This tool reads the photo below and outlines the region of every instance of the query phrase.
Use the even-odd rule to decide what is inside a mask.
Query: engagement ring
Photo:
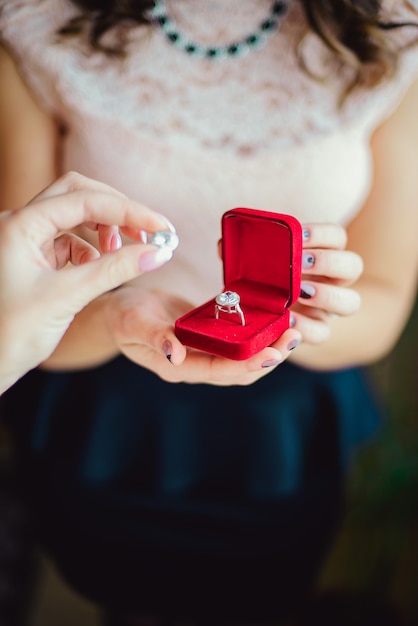
[[[218,319],[220,312],[224,312],[230,314],[236,314],[239,316],[242,326],[245,326],[245,321],[244,314],[240,306],[240,296],[236,292],[230,291],[225,291],[217,296],[215,300],[215,318]]]

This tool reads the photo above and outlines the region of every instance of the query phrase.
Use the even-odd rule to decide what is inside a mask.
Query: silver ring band
[[[245,317],[240,305],[240,296],[235,292],[229,291],[225,291],[217,296],[215,300],[215,318],[219,320],[219,313],[224,312],[230,314],[235,314],[239,316],[242,326],[245,326]]]

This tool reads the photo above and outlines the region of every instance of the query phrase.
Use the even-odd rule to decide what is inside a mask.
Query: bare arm
[[[0,211],[21,208],[33,197],[50,184],[61,174],[57,156],[59,152],[59,129],[55,120],[39,107],[35,99],[19,75],[14,62],[8,51],[0,46]],[[57,352],[51,359],[51,368],[57,360],[58,365],[72,367],[94,365],[115,356],[118,352],[114,342],[110,336],[101,314],[106,294],[85,309],[76,319]],[[80,181],[76,176],[71,190],[76,191]]]
[[[418,246],[417,241],[418,220],[418,82],[410,90],[398,109],[374,134],[371,145],[374,161],[374,185],[362,210],[348,228],[348,249],[357,252],[364,260],[364,273],[355,286],[362,299],[360,312],[351,317],[328,320],[332,333],[329,339],[319,345],[304,343],[292,357],[299,364],[316,369],[336,368],[370,363],[384,356],[393,346],[402,331],[414,303],[418,270]],[[300,320],[299,328],[304,335],[304,321]]]
[[[21,208],[42,189],[48,186],[58,175],[57,159],[58,129],[54,120],[41,110],[19,75],[12,59],[4,48],[0,47],[0,207],[0,211]]]

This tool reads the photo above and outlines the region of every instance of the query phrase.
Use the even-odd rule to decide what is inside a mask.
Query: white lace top
[[[56,31],[77,11],[69,0],[0,0],[0,25],[3,39],[12,51],[25,78],[43,106],[60,120],[67,131],[64,139],[63,170],[73,169],[110,184],[169,217],[178,229],[181,243],[174,260],[161,270],[140,278],[142,283],[181,293],[197,304],[218,293],[222,285],[222,268],[216,252],[223,212],[238,205],[293,214],[303,222],[318,221],[348,222],[361,207],[371,185],[372,169],[368,144],[372,131],[395,109],[407,88],[418,75],[418,47],[406,51],[397,77],[373,91],[357,91],[340,110],[337,100],[348,78],[315,35],[306,35],[302,50],[309,69],[325,80],[315,80],[302,70],[296,56],[296,46],[307,27],[299,0],[290,0],[290,8],[280,27],[261,50],[253,50],[245,57],[215,62],[193,57],[169,44],[161,31],[138,26],[129,32],[129,53],[124,61],[111,60],[98,53],[91,53],[75,39],[57,42]],[[215,45],[231,42],[253,31],[269,11],[270,0],[167,0],[168,9],[183,32],[202,44]],[[418,20],[418,0],[390,0],[385,6],[390,17]],[[394,32],[394,37],[411,37],[416,32],[410,28]]]

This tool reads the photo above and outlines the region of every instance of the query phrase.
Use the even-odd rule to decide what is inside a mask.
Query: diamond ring
[[[218,319],[220,312],[224,312],[230,314],[237,314],[240,318],[242,326],[245,326],[245,319],[244,314],[240,306],[240,296],[236,292],[230,291],[225,291],[217,296],[215,300],[215,318]]]

